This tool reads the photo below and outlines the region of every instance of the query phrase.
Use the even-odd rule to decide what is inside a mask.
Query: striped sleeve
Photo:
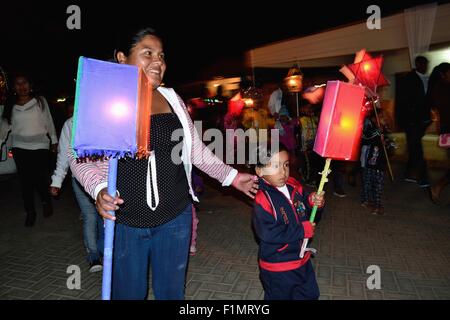
[[[102,185],[107,188],[108,166],[108,161],[95,161],[86,160],[86,162],[78,162],[75,156],[73,148],[69,148],[68,155],[69,162],[72,174],[80,183],[84,188],[91,196],[95,200],[98,192],[100,191],[98,187]]]
[[[177,95],[180,103],[185,113],[187,118],[192,139],[192,151],[191,160],[194,165],[201,170],[213,178],[217,180],[222,183],[234,174],[233,178],[237,175],[237,171],[230,166],[226,164],[220,159],[202,142],[186,108],[182,99]]]

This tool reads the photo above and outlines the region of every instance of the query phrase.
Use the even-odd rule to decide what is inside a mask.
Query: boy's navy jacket
[[[263,179],[259,179],[259,189],[255,197],[254,210],[252,220],[255,232],[260,241],[259,248],[259,264],[261,268],[269,271],[278,272],[293,270],[298,268],[305,264],[310,258],[310,251],[306,252],[303,259],[299,257],[302,243],[304,238],[311,238],[313,234],[313,230],[309,219],[313,205],[312,196],[303,191],[301,184],[291,177],[287,180],[287,185],[292,203],[287,198],[283,193]],[[318,208],[315,220],[316,223],[320,220],[322,209]]]

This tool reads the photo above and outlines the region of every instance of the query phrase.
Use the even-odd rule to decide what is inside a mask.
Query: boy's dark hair
[[[269,162],[273,155],[274,155],[282,151],[284,151],[289,152],[287,148],[280,142],[272,147],[272,143],[269,139],[265,145],[261,145],[257,147],[256,151],[257,155],[257,162],[255,166],[257,168],[262,168],[266,166]]]

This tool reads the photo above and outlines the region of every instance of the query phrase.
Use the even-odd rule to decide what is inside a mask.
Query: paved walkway
[[[313,261],[317,274],[322,299],[450,299],[450,205],[435,206],[428,199],[425,191],[412,184],[387,181],[385,190],[386,216],[382,217],[372,215],[359,205],[359,188],[347,187],[348,197],[338,198],[332,195],[332,189],[328,190],[326,214],[318,228],[314,243],[319,252]],[[82,242],[82,229],[78,211],[70,187],[66,187],[60,200],[54,202],[55,215],[45,220],[39,213],[37,223],[32,229],[23,227],[24,218],[20,197],[18,180],[0,181],[0,299],[100,299],[101,273],[89,274]],[[186,298],[190,300],[207,299],[263,299],[263,291],[258,277],[257,248],[250,226],[251,206],[233,196],[217,190],[217,183],[208,188],[201,200],[199,220],[198,254],[190,259],[186,288]],[[69,290],[66,285],[69,275],[66,271],[70,265],[78,265],[81,269],[81,290]],[[369,290],[365,284],[370,274],[366,272],[369,265],[377,265],[381,271],[381,289]],[[450,190],[443,195],[450,200]]]

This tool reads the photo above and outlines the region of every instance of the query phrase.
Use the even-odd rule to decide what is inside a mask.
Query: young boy
[[[259,177],[259,189],[255,197],[255,201],[253,217],[253,224],[255,232],[259,240],[259,256],[260,276],[265,292],[265,300],[295,300],[318,299],[319,295],[319,290],[310,257],[310,251],[306,252],[303,258],[299,258],[303,239],[313,237],[315,224],[308,221],[313,204],[318,204],[317,220],[320,220],[321,212],[324,205],[323,193],[318,195],[314,192],[309,195],[305,192],[299,182],[289,176],[289,154],[281,144],[277,150],[271,150],[270,146],[260,151],[256,172]],[[265,165],[262,161],[270,159]]]

